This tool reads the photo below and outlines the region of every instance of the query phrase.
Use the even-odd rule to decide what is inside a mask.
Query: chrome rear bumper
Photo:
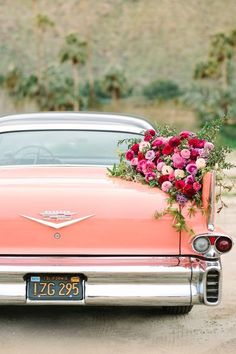
[[[127,305],[168,306],[204,304],[209,305],[216,305],[220,302],[222,277],[220,260],[206,261],[191,257],[121,257],[82,257],[36,256],[34,257],[0,257],[0,305],[6,304],[19,305],[41,304],[90,305]],[[31,301],[26,298],[26,274],[41,274],[43,273],[61,274],[76,273],[85,275],[84,289],[85,297],[83,301]],[[208,301],[206,285],[208,272],[216,270],[219,274],[218,299],[213,303]]]

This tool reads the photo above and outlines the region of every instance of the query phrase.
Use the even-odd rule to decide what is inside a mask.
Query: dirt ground
[[[1,307],[0,312],[0,354],[55,353],[59,354],[66,353],[94,353],[98,354],[123,353],[187,353],[202,353],[206,354],[235,353],[236,347],[236,246],[230,253],[222,257],[224,270],[223,299],[221,305],[217,307],[195,306],[190,314],[185,316],[167,316],[152,308],[107,308],[41,307]],[[219,218],[220,225],[236,239],[236,231],[234,227],[234,220],[236,213],[236,197],[225,198],[230,208],[224,210]]]

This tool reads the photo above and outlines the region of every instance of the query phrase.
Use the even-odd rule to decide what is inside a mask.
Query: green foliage
[[[219,66],[217,61],[212,59],[207,62],[201,62],[196,65],[194,73],[194,79],[210,79],[208,78],[216,79],[220,78],[221,75]]]
[[[193,86],[182,98],[182,102],[190,107],[195,111],[201,125],[208,121],[214,120],[218,117],[224,117],[224,124],[231,124],[236,122],[236,85],[235,83],[224,89],[220,87],[215,87],[211,85],[207,86]]]
[[[166,125],[161,125],[155,122],[154,125],[155,130],[159,133],[160,136],[164,136],[168,137],[169,136],[173,136],[177,134],[177,133],[176,129],[172,126]]]
[[[103,83],[101,80],[95,80],[94,83],[94,93],[96,98],[101,99],[106,99],[110,98],[110,94],[104,90]],[[90,92],[90,86],[88,80],[83,87],[81,91],[82,95],[88,97]]]
[[[73,82],[71,78],[63,76],[60,69],[56,67],[50,67],[42,74],[42,78],[38,78],[34,73],[27,76],[23,74],[19,68],[13,66],[2,79],[2,86],[16,102],[26,99],[30,99],[36,102],[40,110],[73,110]]]
[[[228,163],[226,159],[228,154],[231,152],[231,148],[227,146],[221,145],[220,145],[218,140],[219,134],[222,130],[224,126],[225,122],[225,118],[217,118],[213,120],[206,122],[204,126],[202,128],[197,134],[198,138],[203,139],[204,139],[213,143],[214,143],[215,147],[212,151],[208,158],[208,162],[209,170],[215,169],[216,165],[219,170],[229,169],[233,167],[235,167],[230,163]]]
[[[59,55],[61,63],[68,62],[68,61],[72,63],[74,65],[84,65],[86,62],[88,54],[87,49],[87,42],[79,38],[77,34],[73,33],[68,35],[65,39],[65,43],[62,49],[61,50]]]
[[[225,125],[222,129],[218,138],[218,140],[219,144],[228,146],[234,149],[236,149],[236,124],[233,124],[229,125]]]
[[[118,100],[123,97],[126,97],[130,95],[132,91],[131,87],[128,84],[128,82],[125,75],[123,71],[112,69],[107,73],[102,81],[101,86],[102,89],[104,93],[105,93],[114,100]]]
[[[225,122],[227,124],[231,124],[236,122],[236,95],[235,66],[233,62],[236,45],[236,30],[232,30],[229,34],[219,33],[213,36],[211,42],[208,58],[205,62],[201,62],[196,65],[194,74],[194,78],[200,80],[205,81],[204,84],[196,86],[189,90],[183,97],[183,102],[187,103],[190,107],[194,109],[201,124],[207,121],[212,120],[218,117],[226,117]]]
[[[193,234],[193,230],[188,227],[186,223],[186,221],[183,215],[182,214],[181,207],[177,208],[170,206],[169,206],[162,212],[155,211],[154,216],[155,219],[159,219],[168,214],[169,215],[171,215],[173,219],[173,225],[174,229],[178,232],[185,231],[190,233],[188,234]],[[195,209],[192,205],[192,207],[191,211],[193,208],[195,213]]]
[[[152,82],[146,86],[145,86],[143,90],[143,94],[146,98],[151,99],[168,100],[179,97],[181,95],[181,91],[179,87],[175,82],[168,80],[158,80]]]
[[[42,80],[38,86],[38,90],[33,97],[36,101],[40,109],[45,111],[46,110],[52,111],[55,110],[59,111],[62,110],[73,110],[73,83],[71,78],[66,77],[62,75],[59,69],[54,67],[50,67],[42,76]]]
[[[46,15],[38,14],[36,18],[36,23],[37,27],[41,29],[43,32],[49,27],[54,27],[55,25],[55,23]]]
[[[18,67],[14,66],[7,71],[6,76],[2,75],[2,81],[1,85],[17,103],[27,97],[32,98],[35,93],[38,89],[38,77],[33,74],[27,76],[23,74],[23,72]]]

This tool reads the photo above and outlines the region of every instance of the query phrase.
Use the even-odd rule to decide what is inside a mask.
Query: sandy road
[[[153,308],[85,308],[37,307],[31,308],[27,307],[1,307],[0,312],[0,354],[26,353],[45,354],[54,352],[58,354],[65,353],[130,353],[194,353],[199,352],[208,354],[229,353],[236,353],[236,246],[231,253],[223,257],[224,274],[223,297],[222,305],[215,307],[196,306],[188,316],[168,316]],[[227,201],[230,206],[220,216],[220,224],[236,239],[236,231],[234,225],[236,217],[236,197],[230,197]]]

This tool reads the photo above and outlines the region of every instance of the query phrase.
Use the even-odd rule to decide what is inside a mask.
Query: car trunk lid
[[[37,166],[33,167],[17,167],[1,168],[0,177],[1,212],[0,217],[0,254],[39,254],[46,255],[50,254],[65,255],[178,255],[180,246],[180,236],[172,226],[173,219],[167,215],[158,220],[154,218],[155,211],[162,211],[166,206],[166,194],[156,188],[115,178],[108,178],[105,167],[80,167]]]

